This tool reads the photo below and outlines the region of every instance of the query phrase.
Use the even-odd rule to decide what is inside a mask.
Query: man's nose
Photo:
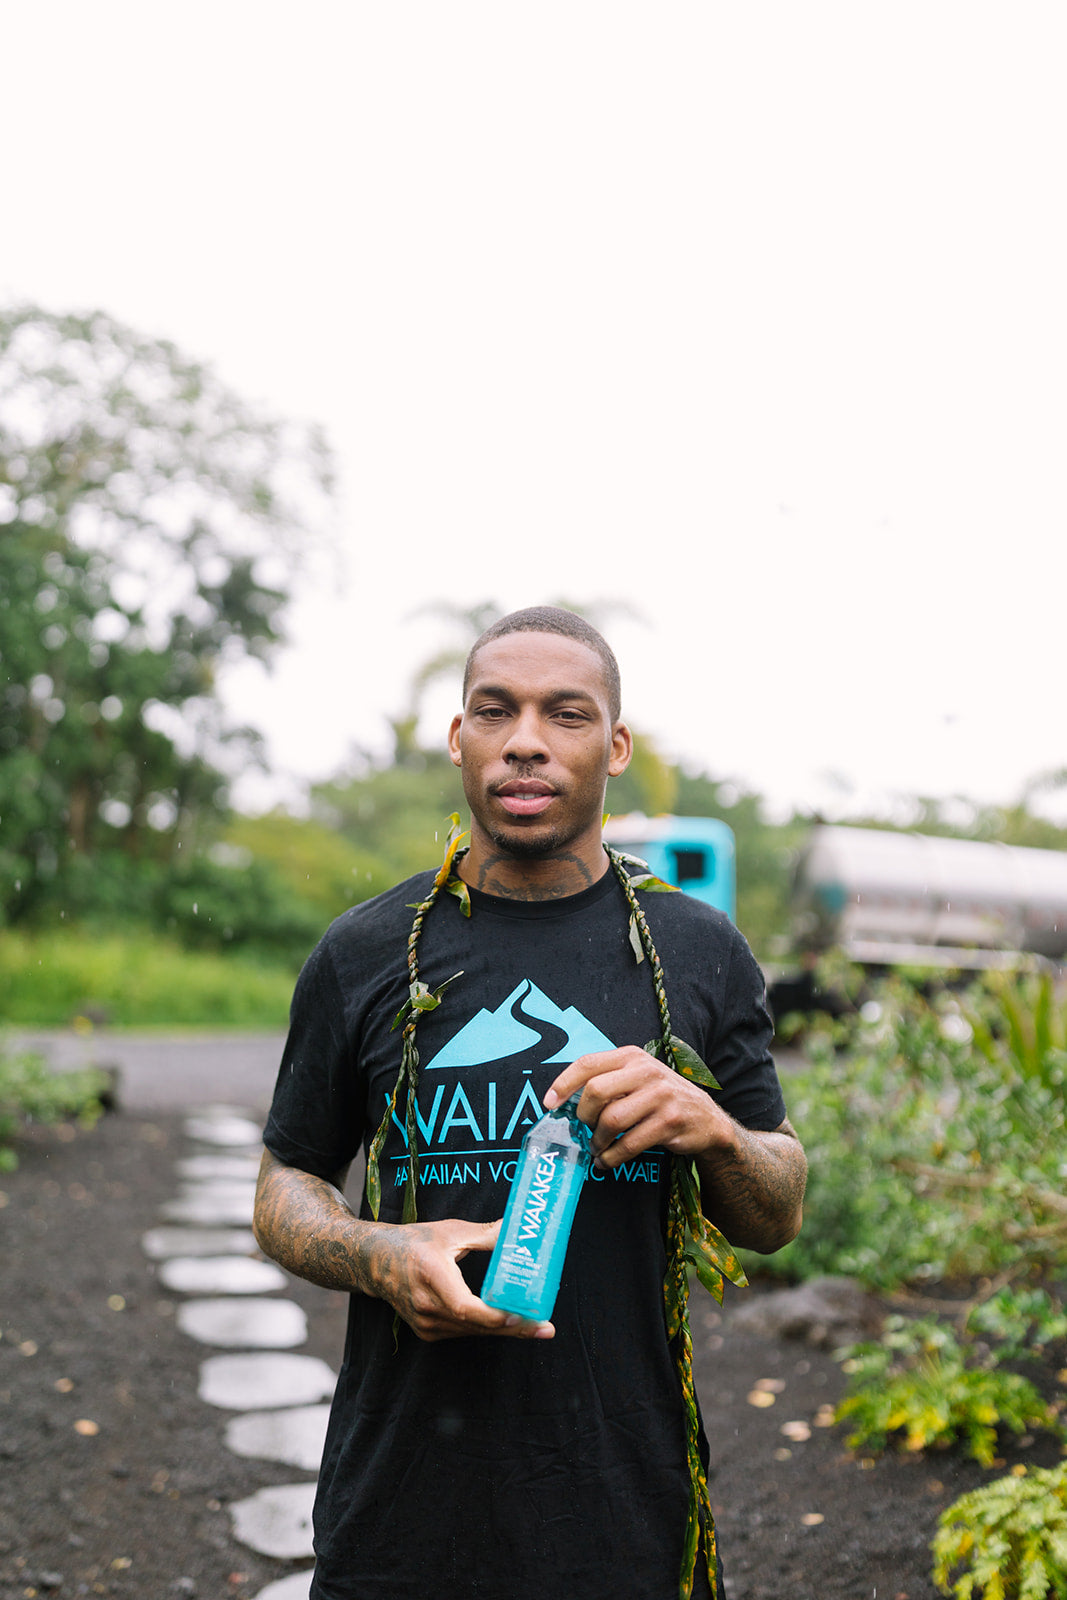
[[[514,719],[502,754],[505,760],[526,761],[547,759],[547,751],[542,720],[532,708],[521,713]]]

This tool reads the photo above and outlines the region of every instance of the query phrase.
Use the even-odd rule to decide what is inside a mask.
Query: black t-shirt
[[[653,1150],[613,1172],[591,1174],[578,1206],[549,1341],[472,1338],[423,1344],[402,1324],[396,1345],[390,1306],[355,1293],[320,1476],[315,1515],[316,1600],[545,1600],[546,1595],[581,1595],[584,1600],[674,1600],[689,1496],[684,1415],[662,1309],[669,1159]],[[472,917],[448,894],[429,912],[419,944],[420,977],[432,988],[463,972],[418,1024],[419,1219],[501,1217],[520,1140],[542,1111],[541,1097],[564,1064],[585,1053],[657,1039],[660,1026],[649,963],[634,960],[625,896],[610,870],[587,891],[558,902],[521,903],[471,892]],[[338,1172],[373,1138],[396,1082],[402,1042],[391,1026],[407,995],[406,946],[414,905],[427,894],[433,875],[425,873],[338,918],[302,971],[264,1143],[280,1161],[324,1177]],[[776,1128],[786,1113],[773,1063],[762,975],[745,942],[725,916],[683,894],[640,895],[665,972],[673,1032],[697,1049],[722,1086],[716,1098],[739,1121],[755,1130]],[[399,1221],[407,1164],[401,1104],[381,1158],[382,1221]],[[477,1254],[462,1263],[476,1290],[488,1258]]]

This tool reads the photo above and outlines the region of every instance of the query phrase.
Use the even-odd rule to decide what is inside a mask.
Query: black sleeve
[[[350,1036],[343,996],[326,939],[312,952],[297,981],[290,1012],[290,1026],[264,1134],[264,1145],[282,1163],[329,1179],[355,1157],[364,1136],[364,1114],[356,1067],[358,1041]]]
[[[723,983],[718,1026],[710,1042],[707,1064],[722,1088],[715,1098],[739,1123],[758,1132],[776,1129],[786,1117],[785,1103],[771,1051],[773,1023],[766,1001],[766,986],[763,974],[742,934],[731,927],[730,952]]]

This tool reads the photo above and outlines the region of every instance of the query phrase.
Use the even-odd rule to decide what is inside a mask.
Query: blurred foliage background
[[[425,659],[413,660],[384,755],[358,749],[331,779],[310,789],[298,814],[240,815],[229,804],[233,775],[265,758],[258,730],[229,724],[218,688],[221,668],[250,657],[268,661],[284,642],[285,607],[312,554],[329,539],[333,472],[329,449],[318,433],[256,410],[165,341],[147,339],[103,314],[79,317],[23,306],[0,312],[0,1021],[63,1023],[80,1014],[122,1022],[282,1023],[293,976],[325,925],[348,906],[435,862],[443,818],[464,806],[459,780],[444,750],[444,729],[427,735],[428,696],[443,685],[458,690],[469,644],[501,610],[489,596],[430,609]],[[738,922],[763,962],[788,956],[791,872],[812,817],[770,821],[761,797],[723,776],[670,763],[648,731],[637,729],[634,763],[609,785],[608,810],[712,816],[728,821],[738,839]],[[917,796],[910,824],[921,831],[1067,848],[1067,834],[1034,809],[1041,784],[1063,782],[1062,773],[1039,781],[1012,808],[988,809]],[[558,597],[609,633],[617,601]]]

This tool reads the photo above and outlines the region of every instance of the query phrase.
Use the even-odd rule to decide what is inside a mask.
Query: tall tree
[[[224,799],[226,748],[254,760],[256,735],[226,726],[216,690],[219,669],[246,656],[265,659],[280,642],[283,607],[302,552],[324,526],[332,485],[330,455],[319,432],[264,415],[233,394],[210,369],[184,358],[169,342],[144,337],[102,313],[75,317],[26,306],[0,312],[0,917],[17,918],[59,887],[89,853],[105,847],[163,858],[187,837],[199,813]]]

